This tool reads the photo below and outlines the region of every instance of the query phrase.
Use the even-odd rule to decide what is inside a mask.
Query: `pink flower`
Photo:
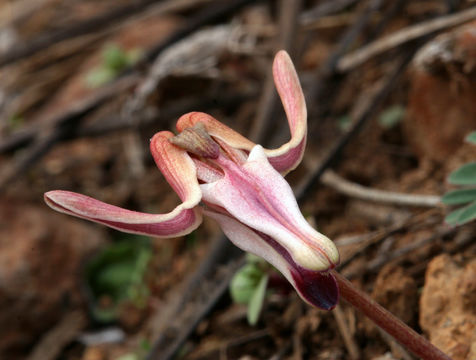
[[[194,112],[183,115],[177,122],[178,135],[165,131],[157,133],[151,140],[150,149],[157,165],[169,183],[183,202],[168,214],[147,214],[128,210],[113,206],[83,195],[66,191],[50,191],[45,194],[45,202],[55,210],[106,225],[122,231],[164,238],[176,237],[187,234],[197,228],[202,221],[202,216],[206,215],[216,220],[230,240],[239,248],[262,257],[278,269],[289,281],[306,302],[324,309],[332,309],[338,301],[338,289],[335,279],[329,272],[339,261],[338,251],[332,241],[312,228],[301,214],[291,188],[282,176],[295,168],[302,159],[306,141],[307,126],[305,101],[294,66],[287,53],[281,50],[275,57],[273,68],[274,80],[288,118],[291,134],[291,140],[277,149],[269,150],[253,143],[207,114]]]

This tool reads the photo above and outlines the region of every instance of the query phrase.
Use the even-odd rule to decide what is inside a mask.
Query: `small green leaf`
[[[476,200],[476,188],[471,188],[473,189],[464,189],[454,190],[446,193],[441,199],[441,201],[445,204],[449,205],[462,204],[470,202]]]
[[[115,297],[119,298],[124,292],[124,288],[132,281],[132,274],[135,266],[134,261],[121,261],[121,262],[109,264],[96,274],[96,286],[103,290],[108,292]]]
[[[349,129],[351,125],[352,121],[352,118],[348,115],[342,115],[344,116],[340,116],[337,120],[339,128],[344,131]]]
[[[378,119],[381,126],[386,129],[389,129],[393,127],[399,123],[403,118],[405,114],[405,109],[403,106],[399,105],[393,105],[382,112]]]
[[[140,341],[139,346],[140,344],[140,349],[147,352],[151,350],[152,349],[152,345],[150,341],[148,339],[144,338],[143,337]]]
[[[250,325],[254,326],[257,322],[262,309],[266,292],[268,277],[267,275],[261,277],[261,279],[257,287],[256,287],[248,305],[248,309],[247,318]]]
[[[453,184],[460,185],[476,185],[476,162],[472,162],[464,165],[452,172],[449,176],[448,181]]]
[[[449,213],[445,218],[445,222],[446,222],[451,225],[454,226],[458,225],[458,219],[464,208],[459,208]]]
[[[127,58],[126,53],[121,47],[116,44],[108,44],[104,47],[102,55],[105,67],[117,72],[121,70],[127,66],[128,59]]]
[[[476,201],[463,208],[457,220],[457,224],[460,225],[476,219]]]
[[[147,270],[152,254],[149,242],[144,241],[143,237],[127,235],[129,240],[119,241],[110,245],[95,256],[89,261],[86,267],[86,277],[87,285],[93,299],[93,315],[98,322],[107,322],[113,320],[117,314],[117,309],[121,302],[126,301],[132,301],[136,307],[142,307],[146,302],[149,292],[144,276]],[[105,306],[99,301],[104,297],[111,300],[109,305]]]
[[[103,67],[99,67],[91,70],[86,76],[86,85],[90,88],[96,88],[101,86],[109,82],[115,78],[116,76],[115,72],[109,68]]]
[[[250,253],[246,253],[246,263],[250,264],[266,264],[265,260],[255,255]]]
[[[8,119],[8,126],[12,129],[16,129],[20,128],[23,124],[24,123],[24,119],[21,115],[14,113],[16,114],[12,114]]]
[[[469,143],[475,144],[476,146],[476,131],[474,131],[472,132],[466,136],[465,141]]]
[[[248,263],[241,268],[234,276],[230,284],[230,293],[232,298],[235,303],[244,304],[248,304],[252,297],[255,290],[264,274],[257,264],[252,263]]]
[[[139,356],[136,354],[132,353],[128,353],[128,354],[123,355],[117,358],[116,360],[139,360]]]

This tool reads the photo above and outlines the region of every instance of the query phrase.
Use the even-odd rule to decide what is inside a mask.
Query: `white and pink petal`
[[[281,175],[269,164],[261,146],[257,145],[251,152],[247,161],[242,167],[220,156],[217,161],[223,168],[225,176],[212,183],[201,185],[203,201],[222,207],[232,216],[245,225],[274,239],[288,252],[299,266],[312,271],[324,271],[334,267],[339,261],[337,249],[331,240],[314,230],[303,217],[290,187]]]
[[[314,306],[327,310],[331,310],[336,306],[339,296],[339,292],[337,284],[332,274],[326,272],[312,271],[302,268],[294,262],[291,256],[284,247],[280,246],[278,242],[266,235],[259,233],[229,216],[210,210],[204,210],[204,213],[217,221],[225,234],[236,246],[247,252],[249,252],[263,258],[281,272],[292,285],[304,301]]]

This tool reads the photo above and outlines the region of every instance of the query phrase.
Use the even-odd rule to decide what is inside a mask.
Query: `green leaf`
[[[476,219],[476,201],[474,202],[473,202],[469,205],[461,209],[462,210],[458,217],[457,222],[458,225],[460,225]]]
[[[103,67],[99,67],[91,70],[86,76],[86,85],[90,88],[96,88],[101,86],[113,80],[116,76],[115,72],[109,68]]]
[[[348,115],[341,115],[337,120],[338,125],[341,130],[345,131],[349,129],[352,123],[352,118]]]
[[[17,129],[21,127],[24,123],[24,118],[20,115],[15,113],[10,116],[7,121],[8,121],[8,126],[12,129]]]
[[[445,218],[445,222],[446,222],[451,225],[454,226],[458,225],[458,219],[464,208],[459,208],[449,213]]]
[[[472,162],[464,165],[452,172],[449,176],[448,181],[453,184],[460,185],[476,185],[476,162]]]
[[[470,204],[464,207],[459,208],[451,212],[445,217],[445,221],[449,224],[454,226],[463,224],[475,219],[476,217],[476,200]]]
[[[403,106],[399,105],[393,105],[382,112],[378,119],[381,126],[386,129],[389,129],[397,125],[403,118],[405,114],[405,109]]]
[[[476,200],[476,188],[471,188],[473,189],[464,189],[454,190],[446,193],[441,199],[441,201],[445,204],[449,205],[462,204],[470,202]]]
[[[116,298],[122,297],[126,288],[132,280],[132,274],[134,270],[135,265],[133,261],[125,261],[117,263],[109,264],[98,272],[96,276],[96,286],[112,295]]]
[[[117,358],[116,360],[139,360],[139,356],[136,354],[132,353],[128,353],[128,354],[123,355]]]
[[[135,306],[139,307],[144,305],[149,294],[149,291],[144,280],[144,276],[147,270],[152,254],[150,243],[144,241],[143,237],[128,235],[127,240],[123,240],[112,244],[98,254],[88,262],[86,269],[87,285],[93,297],[93,305],[94,309],[93,314],[98,321],[105,322],[113,320],[116,315],[116,310],[119,304],[124,301],[131,301]],[[106,297],[112,301],[107,307],[99,305],[101,297]]]
[[[476,146],[476,131],[474,131],[472,132],[466,136],[465,141],[469,143],[475,144]]]
[[[261,277],[261,279],[258,285],[255,289],[248,305],[247,319],[250,325],[254,326],[257,322],[262,309],[266,292],[268,279],[267,275]]]
[[[232,298],[235,303],[244,304],[248,304],[252,297],[255,290],[264,274],[257,264],[253,263],[248,263],[241,268],[234,276],[230,284],[230,293]]]
[[[261,265],[265,266],[267,264],[265,260],[262,259],[262,258],[250,253],[246,253],[246,263],[250,264],[255,264],[261,266]]]
[[[104,47],[102,56],[105,67],[117,72],[121,70],[128,65],[128,61],[125,51],[121,47],[116,44],[108,44]]]

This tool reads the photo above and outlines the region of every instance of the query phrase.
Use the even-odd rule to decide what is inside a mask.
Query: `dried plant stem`
[[[334,270],[333,274],[337,280],[341,296],[352,305],[372,320],[377,325],[393,337],[410,351],[425,360],[451,360],[449,357],[423,337],[417,333],[367,295],[353,286],[351,282]]]
[[[347,180],[343,178],[333,171],[328,169],[321,177],[321,182],[339,192],[349,196],[364,200],[402,206],[427,207],[435,207],[441,204],[440,197],[433,195],[425,195],[405,194],[382,190],[365,187]]]

